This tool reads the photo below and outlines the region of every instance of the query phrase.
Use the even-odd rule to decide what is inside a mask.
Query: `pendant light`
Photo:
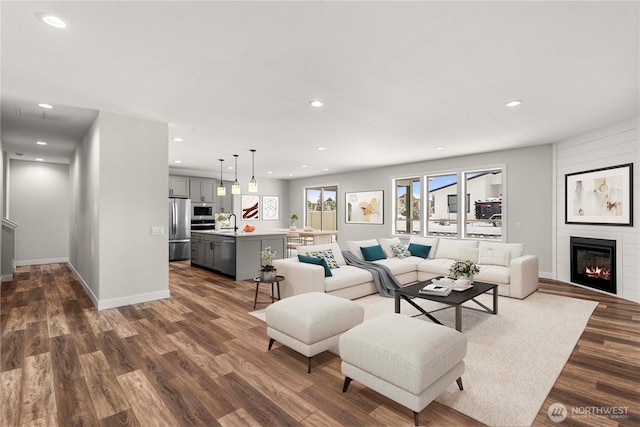
[[[252,177],[250,181],[248,183],[248,192],[253,193],[259,192],[258,191],[257,183],[254,176],[254,161],[255,149],[249,149],[252,153]]]
[[[217,195],[220,196],[225,196],[226,194],[226,189],[224,186],[223,181],[223,177],[222,173],[223,163],[224,159],[219,159],[220,163],[221,163],[220,174],[220,184],[217,189]]]
[[[231,193],[234,194],[240,194],[241,192],[240,185],[237,178],[237,167],[238,155],[234,153],[235,163],[235,180],[231,188]]]

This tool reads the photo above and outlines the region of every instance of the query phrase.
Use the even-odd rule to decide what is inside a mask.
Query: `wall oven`
[[[191,202],[191,220],[210,220],[212,223],[214,220],[214,215],[215,211],[214,207],[214,203],[198,202]]]

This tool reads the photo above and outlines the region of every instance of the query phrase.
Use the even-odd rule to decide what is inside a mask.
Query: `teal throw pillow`
[[[426,259],[428,256],[431,246],[423,245],[413,243],[409,243],[408,249],[411,254],[411,255],[420,257]]]
[[[404,244],[399,244],[395,245],[392,245],[391,248],[394,255],[400,259],[403,259],[411,256],[412,254],[411,253]]]
[[[362,247],[360,248],[364,258],[367,261],[374,261],[384,259],[386,259],[386,256],[383,249],[382,249],[381,245],[374,245],[376,246]]]
[[[339,267],[331,249],[327,249],[325,250],[321,250],[309,252],[306,253],[307,256],[320,258],[325,260],[330,269],[336,268],[340,268]]]
[[[297,255],[300,262],[314,264],[323,266],[325,271],[324,272],[324,276],[327,277],[332,277],[332,274],[330,269],[325,260],[321,258],[301,255]]]

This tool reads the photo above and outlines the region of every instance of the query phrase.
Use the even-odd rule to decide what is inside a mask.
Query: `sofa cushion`
[[[394,238],[380,238],[379,240],[380,244],[388,257],[393,257],[398,255],[394,253],[393,248],[394,245],[398,245],[402,244],[401,240],[397,237],[392,237]]]
[[[428,259],[418,264],[418,271],[421,271],[444,276],[449,276],[449,269],[452,264],[454,260],[442,258],[437,258],[432,260]]]
[[[504,243],[496,242],[480,241],[478,245],[478,249],[488,249],[508,251],[510,252],[510,260],[520,257],[524,255],[524,243]]]
[[[370,240],[351,241],[347,241],[346,244],[347,250],[348,250],[361,260],[365,260],[364,259],[362,252],[360,248],[363,247],[368,247],[378,245],[378,241],[375,239],[368,239]]]
[[[384,259],[388,258],[387,257],[384,251],[380,245],[376,245],[374,246],[369,246],[360,248],[363,255],[365,261],[374,261]]]
[[[510,260],[510,251],[487,249],[479,249],[478,263],[484,265],[495,265],[508,267]]]
[[[409,242],[409,243],[422,244],[420,245],[432,246],[428,256],[429,259],[434,259],[439,242],[440,238],[431,238],[415,236],[411,236]]]
[[[461,254],[461,256],[460,260],[469,260],[475,263],[479,263],[479,249],[477,248],[463,248]]]
[[[392,245],[391,248],[393,253],[397,258],[402,259],[412,256],[411,252],[408,249],[404,244],[400,243],[401,244]]]
[[[432,246],[418,244],[416,243],[410,243],[407,248],[411,255],[414,256],[420,257],[426,259],[428,256]]]
[[[330,292],[354,286],[372,282],[373,278],[372,274],[366,270],[353,266],[347,265],[332,271],[332,277],[326,277],[324,280],[325,292]]]
[[[325,270],[325,277],[331,277],[332,275],[331,270],[328,265],[326,261],[324,259],[316,257],[311,257],[298,254],[298,260],[301,262],[319,265],[323,266]]]
[[[313,245],[307,245],[309,246],[301,245],[296,248],[297,253],[300,254],[307,255],[307,252],[310,252],[322,250],[331,249],[335,260],[339,266],[346,265],[346,261],[342,255],[342,251],[337,243],[327,243],[329,244]]]
[[[478,247],[478,240],[464,240],[444,239],[440,239],[438,246],[436,251],[435,258],[443,258],[455,260],[461,260],[463,248],[474,248]]]
[[[393,275],[396,276],[416,271],[416,264],[411,262],[405,262],[407,260],[394,257],[392,258],[388,258],[381,260],[375,261],[375,263],[388,267]],[[423,261],[425,259],[420,259]]]
[[[483,282],[488,282],[502,284],[510,284],[510,268],[508,267],[493,265],[480,265],[480,271],[478,274],[474,275],[474,279]]]

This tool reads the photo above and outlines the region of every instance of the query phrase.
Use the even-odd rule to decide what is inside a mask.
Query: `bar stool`
[[[292,257],[292,253],[301,243],[301,241],[299,233],[294,231],[289,231],[287,235],[287,243],[288,257]]]

